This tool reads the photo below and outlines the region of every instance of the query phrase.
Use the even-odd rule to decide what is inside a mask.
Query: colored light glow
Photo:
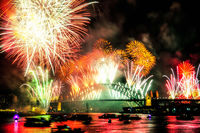
[[[19,119],[19,115],[17,114],[15,114],[13,118],[14,120],[18,120]]]
[[[15,109],[0,109],[0,112],[8,112],[6,111],[11,112],[15,112]]]

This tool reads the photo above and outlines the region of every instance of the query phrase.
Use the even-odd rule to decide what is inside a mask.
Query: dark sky
[[[91,9],[92,13],[91,23],[88,28],[90,34],[86,37],[86,41],[83,45],[83,52],[91,49],[92,45],[97,39],[102,38],[107,39],[116,48],[122,48],[131,40],[138,40],[143,42],[148,49],[156,58],[156,64],[150,73],[154,75],[153,91],[157,89],[162,93],[167,91],[164,88],[162,75],[165,74],[169,75],[170,69],[175,67],[179,63],[186,60],[190,60],[192,64],[197,67],[199,63],[200,53],[199,55],[200,43],[200,21],[199,17],[200,9],[197,1],[181,0],[157,0],[159,1],[151,0],[99,0],[98,4],[93,5]],[[19,93],[18,89],[23,81],[23,71],[19,69],[9,61],[6,59],[4,54],[0,54],[0,94]]]

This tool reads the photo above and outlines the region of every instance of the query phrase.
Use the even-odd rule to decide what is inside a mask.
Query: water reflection
[[[6,133],[30,133],[28,132],[35,133],[51,133],[51,128],[54,128],[58,126],[56,125],[61,125],[65,124],[69,126],[73,129],[76,128],[80,128],[88,133],[96,133],[94,132],[101,133],[131,133],[133,132],[142,133],[163,132],[161,133],[167,132],[171,133],[184,132],[188,132],[193,133],[200,132],[200,118],[199,116],[195,116],[195,120],[189,121],[178,120],[177,121],[176,116],[168,116],[164,117],[152,116],[152,118],[151,119],[147,118],[147,115],[141,115],[142,119],[140,120],[131,120],[129,124],[124,124],[123,121],[119,121],[118,119],[112,119],[112,123],[108,123],[108,119],[98,119],[98,115],[99,116],[103,114],[89,114],[92,115],[92,119],[91,123],[86,125],[84,124],[80,121],[75,121],[57,122],[53,122],[50,127],[41,127],[37,128],[33,127],[24,127],[24,123],[25,119],[21,118],[18,122],[14,122],[12,119],[10,122],[4,123],[0,129],[2,128]]]
[[[14,132],[17,133],[18,131],[18,120],[14,120]]]

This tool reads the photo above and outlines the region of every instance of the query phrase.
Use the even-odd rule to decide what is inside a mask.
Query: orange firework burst
[[[130,61],[131,61],[135,64],[133,66],[134,68],[133,67],[134,71],[137,67],[138,66],[143,66],[143,70],[142,73],[143,75],[147,75],[151,69],[152,69],[155,64],[156,59],[155,56],[154,56],[145,48],[144,44],[138,41],[131,41],[131,42],[127,44],[125,52],[124,50],[116,50],[116,54],[120,55],[121,57],[121,62],[122,60],[123,64],[125,64]]]
[[[190,65],[189,61],[184,61],[184,62],[178,65],[178,69],[179,69],[180,76],[184,76],[183,75],[187,77],[191,76],[195,71],[195,67],[191,64]]]
[[[110,54],[114,54],[116,58],[120,57],[120,59],[121,63],[125,66],[127,63],[128,62],[132,61],[134,63],[133,67],[134,71],[137,67],[138,66],[143,66],[142,74],[145,75],[147,75],[151,69],[152,69],[155,64],[156,59],[146,48],[143,43],[142,43],[138,41],[132,41],[126,45],[126,50],[118,49],[116,49],[114,50],[110,42],[106,40],[102,39],[98,39],[94,45],[95,48],[100,50],[104,52],[104,53],[108,55]]]
[[[65,0],[14,0],[8,3],[13,5],[7,7],[14,7],[15,10],[13,14],[6,18],[7,15],[1,16],[6,22],[2,24],[1,28],[4,32],[1,34],[3,42],[2,46],[2,51],[6,52],[9,58],[13,58],[16,63],[20,66],[26,67],[26,73],[30,67],[34,64],[51,68],[53,72],[57,68],[68,60],[76,57],[76,53],[80,49],[80,44],[83,40],[83,38],[87,31],[86,24],[89,23],[89,14],[86,8],[89,5],[97,2],[84,3],[85,0],[73,0],[69,1]],[[1,9],[8,13],[7,9]],[[2,13],[6,14],[4,11]]]
[[[107,54],[108,54],[113,52],[113,50],[112,46],[110,42],[104,39],[99,39],[99,41],[98,39],[94,45],[94,49],[98,49],[103,51]]]

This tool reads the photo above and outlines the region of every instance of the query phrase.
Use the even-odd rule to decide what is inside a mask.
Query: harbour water
[[[84,124],[80,121],[73,121],[69,120],[64,122],[53,122],[51,123],[51,127],[24,127],[25,118],[20,118],[18,122],[16,122],[12,119],[10,119],[4,122],[0,125],[0,133],[51,133],[51,128],[54,128],[58,126],[56,125],[61,125],[65,124],[69,126],[73,129],[76,128],[80,128],[86,132],[84,133],[155,133],[153,132],[160,133],[183,133],[199,133],[200,131],[200,116],[196,116],[195,115],[194,120],[178,120],[177,121],[176,116],[152,116],[152,118],[148,118],[146,117],[148,116],[143,114],[139,115],[142,119],[138,120],[131,120],[131,122],[127,124],[124,124],[124,122],[117,119],[112,119],[111,123],[108,123],[108,119],[100,119],[97,117],[103,114],[101,113],[92,113],[88,114],[92,117],[92,120],[90,124]]]

